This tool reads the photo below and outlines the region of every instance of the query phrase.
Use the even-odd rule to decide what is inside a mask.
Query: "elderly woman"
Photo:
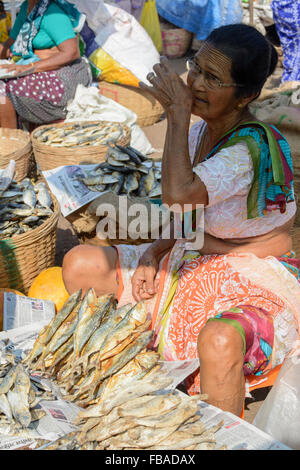
[[[9,72],[14,72],[16,78],[0,80],[0,127],[17,128],[17,116],[32,123],[43,124],[64,119],[66,115],[66,106],[68,101],[73,98],[78,84],[89,86],[92,80],[90,68],[87,62],[80,57],[76,28],[80,28],[82,17],[75,7],[64,0],[25,0],[22,4],[19,12],[8,39],[0,48],[0,59],[6,59],[11,58],[16,62],[11,65],[1,65]]]
[[[290,150],[286,140],[275,127],[254,120],[247,107],[259,94],[266,80],[274,71],[277,61],[276,51],[256,29],[246,25],[229,25],[213,30],[194,58],[190,60],[186,85],[164,60],[154,66],[154,72],[148,77],[152,86],[140,85],[152,93],[163,105],[167,115],[167,130],[162,165],[162,179],[163,201],[168,204],[204,206],[205,235],[203,247],[198,251],[188,251],[184,240],[176,240],[176,236],[139,246],[120,245],[104,248],[89,246],[75,247],[66,254],[63,264],[63,277],[69,293],[81,288],[94,287],[98,295],[113,291],[121,304],[144,299],[151,313],[154,336],[153,348],[157,348],[165,360],[200,359],[200,369],[187,379],[188,393],[207,393],[211,404],[238,415],[242,412],[245,395],[245,378],[255,375],[267,377],[269,371],[281,363],[293,349],[299,336],[300,293],[298,263],[293,253],[289,230],[292,226],[296,210],[293,192],[293,177]],[[189,130],[191,113],[203,118]]]

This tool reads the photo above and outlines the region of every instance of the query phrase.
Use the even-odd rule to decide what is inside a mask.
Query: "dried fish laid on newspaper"
[[[114,122],[99,123],[83,122],[81,123],[70,123],[62,127],[53,125],[54,126],[40,128],[33,132],[33,136],[37,141],[43,144],[55,147],[73,148],[102,145],[106,145],[110,142],[118,142],[125,134],[124,128],[120,123]]]
[[[147,317],[147,310],[144,302],[140,302],[135,305],[129,304],[118,309],[113,295],[105,295],[97,297],[93,289],[89,289],[81,300],[81,290],[71,295],[61,310],[40,333],[28,355],[24,358],[23,362],[30,372],[36,372],[54,380],[59,387],[65,399],[84,407],[96,402],[103,397],[107,396],[119,387],[131,382],[140,380],[152,371],[158,369],[159,354],[146,349],[154,333],[150,329],[151,322]]]
[[[87,186],[89,190],[96,192],[101,192],[109,190],[118,195],[124,195],[140,197],[157,197],[161,195],[161,170],[159,165],[137,150],[130,146],[124,147],[117,144],[113,145],[109,144],[108,150],[106,154],[105,161],[96,166],[83,177],[73,176]]]
[[[158,353],[148,348],[153,332],[145,303],[129,304],[118,308],[113,295],[105,295],[97,297],[93,289],[89,289],[81,299],[81,291],[72,294],[61,310],[40,333],[31,351],[23,361],[24,366],[31,372],[39,373],[50,378],[59,386],[64,399],[82,407],[74,424],[78,427],[77,431],[46,446],[45,449],[80,449],[84,450],[103,449],[111,450],[116,449],[216,449],[215,434],[222,424],[207,430],[198,413],[197,401],[207,399],[206,395],[191,397],[169,387],[173,380],[162,373]]]
[[[6,189],[0,196],[0,240],[9,238],[13,236],[23,234],[43,224],[53,213],[53,202],[49,190],[44,182],[35,183],[27,177],[18,183],[14,179]]]
[[[203,395],[190,397],[176,390],[168,390],[169,380],[158,372],[141,381],[138,387],[134,384],[130,384],[118,392],[79,412],[76,422],[79,428],[76,438],[81,448],[88,448],[100,450],[201,450],[217,450],[215,433],[224,425],[223,421],[209,428],[201,421],[197,403],[199,399],[204,400],[208,397]]]
[[[2,350],[1,355],[0,376],[1,374],[0,385],[0,434],[5,434],[6,436],[19,437],[26,437],[37,438],[38,436],[32,424],[42,418],[47,413],[38,404],[43,400],[54,400],[53,394],[47,390],[41,385],[37,386],[36,382],[31,378],[26,369],[22,363],[17,363],[15,356],[10,353],[3,353]]]

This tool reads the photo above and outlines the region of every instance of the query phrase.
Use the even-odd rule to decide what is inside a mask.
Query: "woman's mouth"
[[[208,104],[208,101],[203,99],[204,98],[196,97],[194,95],[194,102],[196,102]]]

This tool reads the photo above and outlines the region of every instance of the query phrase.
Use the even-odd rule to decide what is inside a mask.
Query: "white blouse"
[[[205,185],[208,193],[209,201],[204,211],[205,232],[217,238],[245,238],[264,234],[284,224],[296,214],[296,202],[287,203],[286,212],[282,214],[279,209],[270,212],[265,216],[247,220],[247,198],[250,190],[254,175],[252,160],[246,143],[239,143],[221,150],[208,160],[197,164],[193,169],[194,173],[198,176]],[[189,149],[192,163],[193,161],[206,125],[204,121],[199,121],[191,127],[189,138]]]

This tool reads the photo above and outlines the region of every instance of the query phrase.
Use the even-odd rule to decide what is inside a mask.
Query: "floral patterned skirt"
[[[270,371],[282,364],[285,358],[292,350],[299,337],[299,326],[296,316],[300,311],[300,294],[299,273],[300,264],[293,253],[279,259],[271,257],[267,259],[257,259],[254,255],[230,256],[212,255],[200,256],[197,252],[184,259],[180,258],[182,252],[179,246],[179,251],[174,250],[160,262],[158,295],[146,302],[149,312],[152,316],[152,327],[154,331],[154,339],[151,347],[158,350],[163,360],[182,360],[198,358],[197,341],[200,331],[208,321],[224,321],[232,324],[241,335],[244,343],[244,374],[251,379],[256,375],[258,381],[266,380]],[[137,246],[119,245],[115,247],[118,253],[119,306],[134,301],[132,294],[131,278],[137,266],[139,258],[149,245],[145,244]],[[200,368],[186,380],[187,391],[191,394],[200,393]]]
[[[0,80],[0,99],[7,97],[13,104],[17,115],[23,119],[32,123],[42,124],[64,119],[67,113],[66,109],[68,101],[74,98],[78,83],[88,87],[93,82],[89,65],[85,60],[81,58],[55,71],[34,73],[23,77]]]
[[[244,375],[260,375],[282,363],[285,357],[289,353],[298,337],[297,328],[294,317],[284,301],[272,291],[256,285],[231,267],[227,257],[215,255],[197,257],[185,262],[180,270],[176,292],[171,305],[169,315],[169,320],[165,325],[168,331],[169,345],[165,349],[166,354],[172,350],[180,360],[198,358],[197,341],[200,330],[209,321],[222,321],[231,324],[241,334],[244,345]],[[186,380],[187,389],[190,394],[199,393],[200,389],[200,375],[199,370]]]

